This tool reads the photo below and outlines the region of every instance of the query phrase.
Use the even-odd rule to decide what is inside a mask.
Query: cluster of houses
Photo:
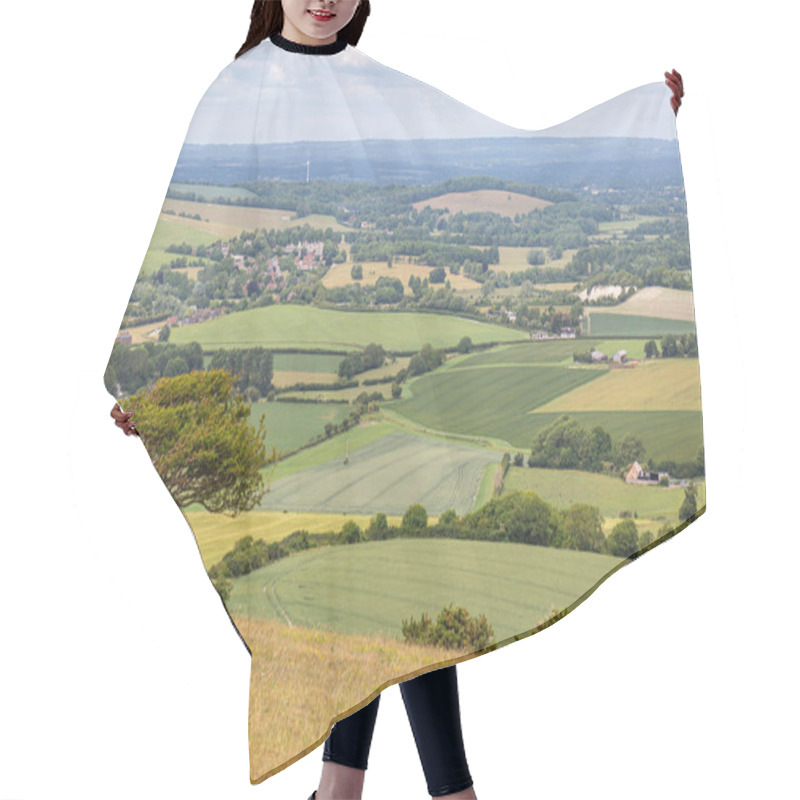
[[[289,243],[283,247],[283,253],[290,254],[298,254],[294,256],[294,262],[299,270],[307,271],[315,268],[322,259],[323,255],[324,241],[304,241],[298,244]],[[233,265],[236,270],[240,271],[244,270],[251,272],[256,268],[257,263],[255,258],[241,254],[232,254]],[[277,256],[272,256],[267,263],[265,271],[277,279],[281,277],[281,272]],[[230,242],[223,242],[220,246],[223,257],[227,257],[230,252]],[[305,247],[306,253],[301,259],[298,255]],[[252,244],[252,240],[246,240],[243,245],[248,246]]]
[[[298,254],[294,258],[294,262],[299,270],[307,271],[315,268],[322,259],[324,244],[322,241],[309,242],[305,241],[296,245],[294,244],[285,245],[283,249],[285,253],[299,253],[304,247],[307,253],[301,259]]]

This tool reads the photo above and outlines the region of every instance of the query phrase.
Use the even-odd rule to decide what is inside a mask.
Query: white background
[[[797,402],[797,300],[795,95],[789,59],[791,27],[779,2],[585,2],[376,0],[359,49],[505,122],[534,130],[553,125],[677,67],[687,90],[677,121],[688,203],[700,355],[709,511],[684,532],[611,577],[580,607],[547,631],[458,666],[464,736],[478,798],[796,798],[798,780],[791,763],[797,747],[797,426],[790,410]],[[190,530],[162,484],[140,442],[114,427],[102,377],[126,302],[142,261],[193,111],[206,88],[231,60],[247,33],[251,0],[113,3],[89,0],[6,5],[2,13],[3,104],[2,391],[3,507],[0,570],[0,800],[164,798],[304,800],[318,786],[322,747],[258,786],[249,784],[248,731],[249,658],[206,576]],[[397,685],[383,692],[363,798],[427,798],[425,783]]]

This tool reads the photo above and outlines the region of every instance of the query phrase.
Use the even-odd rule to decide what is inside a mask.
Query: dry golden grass
[[[203,219],[195,220],[190,218],[167,215],[167,219],[180,222],[181,225],[214,233],[222,238],[237,236],[244,230],[252,231],[256,228],[283,230],[308,224],[314,227],[325,228],[330,227],[335,231],[351,230],[339,223],[331,215],[312,215],[295,220],[293,211],[282,209],[273,209],[209,203],[168,198],[163,205],[163,209],[178,213],[199,214]]]
[[[408,285],[409,278],[413,275],[423,279],[430,276],[431,267],[418,264],[411,264],[399,259],[404,257],[395,257],[391,268],[384,262],[351,261],[348,251],[348,262],[334,264],[322,280],[323,285],[327,288],[335,288],[357,283],[364,285],[374,285],[381,276],[399,279],[403,283],[405,295],[413,295]],[[460,274],[453,275],[446,271],[446,278],[450,283],[452,288],[457,291],[468,291],[480,289],[480,283]],[[356,281],[351,278],[351,269],[355,262],[363,266],[363,279]],[[444,284],[435,284],[434,286],[444,286]]]
[[[526,261],[529,250],[539,250],[546,253],[547,248],[514,247],[510,246],[499,246],[500,261],[499,265],[491,265],[491,269],[495,271],[518,272],[527,270],[533,266]],[[562,268],[570,262],[577,249],[568,249],[563,251],[560,259],[548,261],[543,266],[549,268]],[[554,284],[544,284],[545,288],[552,287]],[[574,283],[570,283],[567,288],[571,289]]]
[[[639,290],[620,305],[607,307],[591,307],[591,314],[609,313],[616,314],[625,314],[689,321],[694,321],[693,292],[686,290],[680,290],[656,286],[650,286]]]
[[[462,651],[408,644],[396,639],[344,634],[294,626],[290,627],[276,621],[259,620],[234,616],[233,620],[252,650],[249,716],[251,783],[260,783],[322,745],[330,732],[333,722],[350,715],[373,700],[383,689],[427,671],[432,667],[440,668],[474,657]]]
[[[427,206],[436,209],[449,208],[451,215],[460,211],[464,213],[487,212],[492,212],[513,218],[517,214],[525,214],[533,210],[552,205],[551,201],[512,192],[488,189],[444,194],[418,202],[413,204],[416,210],[421,211]]]
[[[697,359],[672,359],[641,361],[635,367],[610,369],[607,374],[560,396],[552,401],[535,409],[533,413],[637,410],[686,410],[701,411],[699,363]]]

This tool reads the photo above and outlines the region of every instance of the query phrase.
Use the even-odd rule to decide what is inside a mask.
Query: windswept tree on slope
[[[129,410],[134,412],[137,429],[157,471],[180,508],[197,502],[210,512],[234,515],[253,508],[266,493],[261,472],[268,462],[265,443],[265,414],[261,416],[257,430],[249,424],[250,410],[243,397],[234,391],[234,377],[226,369],[195,371],[169,378],[162,376],[151,389],[142,390],[128,400]]]

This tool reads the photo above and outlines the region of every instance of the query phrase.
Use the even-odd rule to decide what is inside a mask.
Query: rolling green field
[[[203,323],[172,329],[170,343],[186,344],[197,340],[206,350],[224,347],[341,347],[352,351],[372,341],[380,344],[389,351],[416,351],[428,342],[435,348],[456,345],[463,336],[469,336],[474,343],[497,341],[504,342],[528,339],[526,334],[503,326],[450,315],[407,312],[388,313],[348,312],[297,305],[281,305],[245,310]]]
[[[179,254],[165,252],[165,248],[173,244],[189,243],[192,247],[211,245],[220,238],[213,233],[188,226],[180,222],[181,218],[168,216],[160,215],[140,269],[140,273],[145,275],[156,271],[164,264],[169,264],[173,259],[184,257]],[[198,260],[194,255],[186,259],[192,261]],[[206,263],[211,263],[207,260],[202,259]]]
[[[545,500],[559,508],[566,508],[575,503],[586,503],[598,507],[604,517],[617,517],[622,510],[636,511],[639,517],[678,523],[678,512],[684,499],[684,489],[627,484],[621,479],[583,471],[546,469],[511,466],[506,476],[503,493],[516,490],[536,492]],[[705,505],[705,483],[701,479],[698,484],[698,507]]]
[[[261,414],[265,412],[266,441],[268,452],[274,445],[279,452],[289,452],[307,443],[317,434],[323,434],[326,423],[337,424],[350,413],[351,409],[348,405],[329,404],[286,403],[278,402],[259,402],[251,404],[250,424],[256,427]]]
[[[273,481],[271,491],[263,498],[259,507],[266,510],[313,511],[371,514],[379,512],[401,516],[412,503],[421,503],[430,514],[438,515],[451,507],[460,515],[472,509],[481,481],[485,464],[501,460],[501,453],[460,443],[450,442],[402,432],[395,432],[357,448],[350,442],[347,464],[344,460],[342,436],[338,437],[339,453],[329,460],[298,473]]]
[[[434,619],[442,607],[452,602],[466,607],[471,615],[485,614],[495,633],[494,642],[532,630],[553,606],[562,610],[587,593],[622,560],[608,555],[518,544],[440,539],[396,539],[331,547],[294,554],[233,581],[233,589],[227,605],[233,615],[288,621],[297,626],[322,628],[348,634],[361,633],[375,636],[402,637],[401,620],[427,612]]]
[[[278,371],[292,371],[326,373],[336,374],[344,355],[308,353],[273,353],[273,370]]]

